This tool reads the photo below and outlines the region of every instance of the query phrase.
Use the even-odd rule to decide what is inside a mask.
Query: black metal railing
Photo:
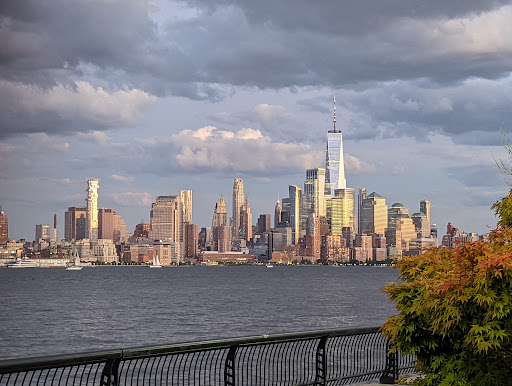
[[[390,352],[386,339],[380,334],[378,327],[365,328],[329,330],[310,332],[268,335],[169,345],[104,351],[98,352],[0,361],[0,385],[99,385],[103,386],[134,385],[298,385],[339,385],[380,379],[380,383],[392,383],[400,375],[414,370],[414,358]]]

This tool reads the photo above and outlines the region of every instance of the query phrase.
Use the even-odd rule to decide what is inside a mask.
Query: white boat
[[[266,266],[268,268],[274,268],[274,265],[271,263],[267,263]]]
[[[70,263],[66,268],[66,270],[80,270],[83,268],[81,264],[79,255],[78,254],[78,250],[77,252],[76,250],[74,263]]]
[[[148,266],[151,268],[161,268],[162,266],[159,260],[159,259],[158,255],[154,255],[156,256],[153,256],[153,264]]]
[[[8,268],[34,268],[38,267],[38,263],[33,260],[29,259],[26,256],[21,258],[17,258],[9,262],[7,265]]]

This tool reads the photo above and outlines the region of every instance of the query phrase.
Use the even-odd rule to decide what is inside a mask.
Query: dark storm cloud
[[[365,84],[359,94],[347,95],[347,126],[353,127],[352,138],[363,138],[411,135],[421,139],[435,130],[456,136],[472,130],[488,131],[494,127],[493,116],[507,114],[505,104],[498,100],[486,101],[481,94],[476,95],[477,104],[488,107],[485,113],[477,113],[466,96],[425,95],[451,104],[451,110],[429,111],[432,101],[416,100],[412,92],[442,89],[447,90],[448,85],[460,85],[469,78],[504,79],[512,70],[512,45],[506,29],[512,15],[512,7],[503,7],[501,1],[432,2],[412,1],[313,2],[301,0],[290,3],[265,0],[250,2],[192,0],[179,3],[183,8],[171,7],[170,14],[166,6],[177,3],[163,3],[160,11],[147,1],[97,0],[43,1],[21,0],[14,2],[2,2],[0,7],[0,93],[2,97],[0,131],[4,136],[22,132],[54,132],[98,130],[133,125],[142,108],[152,96],[176,95],[191,99],[217,101],[232,95],[235,87],[300,90],[306,87],[342,88],[348,93]],[[55,94],[64,88],[77,90],[85,84],[95,89],[89,96],[104,90],[115,107],[124,103],[114,94],[128,89],[140,98],[135,103],[135,117],[115,117],[115,112],[94,114],[92,107],[76,117],[60,104],[34,109],[33,93],[25,87],[34,87],[36,100],[46,93]],[[398,79],[402,81],[396,95],[383,95],[378,89],[391,90]],[[24,103],[14,105],[10,102],[19,98],[20,90],[25,90]],[[419,79],[426,83],[419,88],[415,83]],[[358,113],[351,118],[349,108]],[[185,8],[191,14],[180,14]],[[412,82],[408,91],[406,82]]]
[[[90,63],[101,69],[111,69],[125,73],[124,82],[133,87],[147,86],[149,92],[162,93],[217,95],[216,84],[248,85],[262,87],[290,87],[308,85],[340,85],[368,80],[424,77],[460,79],[469,75],[496,76],[510,69],[504,62],[503,57],[488,55],[484,58],[470,58],[462,53],[437,53],[428,44],[437,42],[422,35],[432,19],[475,15],[498,6],[501,2],[473,1],[455,4],[393,1],[337,2],[315,2],[300,1],[289,4],[264,1],[239,3],[223,1],[211,2],[192,1],[191,5],[198,8],[197,16],[159,26],[151,18],[151,11],[145,1],[66,1],[49,0],[42,3],[28,0],[2,6],[2,50],[0,60],[4,76],[12,80],[33,81],[45,79],[44,69],[75,69],[82,63]],[[472,59],[463,66],[458,65],[461,59]],[[189,82],[192,90],[184,89]]]
[[[448,2],[440,0],[426,2],[421,0],[404,1],[398,0],[381,1],[377,0],[365,0],[356,2],[329,0],[319,3],[306,0],[298,0],[291,3],[268,0],[252,1],[220,0],[213,1],[207,0],[185,0],[189,5],[206,10],[211,14],[228,6],[240,8],[250,21],[255,24],[267,23],[289,30],[306,30],[337,34],[341,32],[345,34],[359,34],[374,30],[398,18],[428,18],[447,17],[451,18],[471,14],[476,14],[510,3],[507,1],[472,0],[461,2]]]
[[[472,46],[464,51],[465,35],[473,27],[467,22],[476,19],[485,11],[493,10],[501,3],[477,1],[456,5],[440,3],[366,1],[362,2],[316,2],[299,1],[292,4],[264,1],[239,3],[226,1],[213,2],[191,1],[192,5],[208,10],[178,28],[190,38],[191,46],[197,46],[196,53],[203,52],[202,47],[216,47],[210,53],[201,57],[206,76],[218,82],[257,85],[261,87],[288,87],[310,85],[340,86],[365,81],[383,81],[397,79],[431,78],[441,81],[461,80],[469,76],[498,77],[510,71],[510,56],[501,52],[471,52]],[[455,18],[452,24],[449,18]]]

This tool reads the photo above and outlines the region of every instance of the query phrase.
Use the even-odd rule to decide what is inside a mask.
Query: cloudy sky
[[[501,145],[500,128],[512,134],[512,2],[493,0],[444,1],[396,0],[329,1],[135,0],[20,0],[0,2],[0,202],[9,218],[10,237],[33,239],[35,224],[51,223],[53,213],[59,213],[62,234],[64,213],[68,206],[84,205],[86,182],[88,178],[100,178],[99,207],[114,208],[126,221],[130,232],[141,219],[148,222],[151,203],[157,195],[177,194],[181,188],[194,190],[194,222],[201,226],[210,226],[214,205],[222,192],[230,204],[233,178],[243,177],[254,220],[262,213],[272,213],[277,196],[287,197],[289,184],[303,185],[306,168],[325,166],[326,133],[332,126],[332,98],[337,95],[337,126],[344,134],[347,182],[353,188],[365,187],[384,196],[389,204],[400,202],[416,213],[421,199],[432,201],[432,216],[443,234],[448,220],[464,231],[484,233],[497,222],[488,208],[508,192],[510,180],[496,168],[494,158],[507,158]]]

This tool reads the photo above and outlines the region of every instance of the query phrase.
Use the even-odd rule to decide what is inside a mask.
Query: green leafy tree
[[[512,189],[508,196],[491,207],[500,219],[496,228],[490,233],[488,242],[474,242],[451,249],[440,247],[431,249],[420,256],[405,257],[397,263],[401,281],[389,284],[383,289],[396,304],[398,314],[389,318],[383,326],[383,332],[403,354],[415,354],[418,359],[418,370],[425,376],[416,383],[424,385],[512,385]]]

